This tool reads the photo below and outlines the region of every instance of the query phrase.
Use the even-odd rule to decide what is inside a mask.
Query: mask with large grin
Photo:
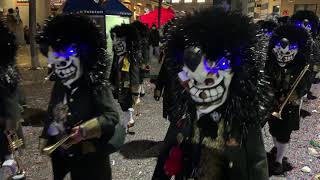
[[[183,81],[188,82],[188,89],[192,99],[197,105],[198,112],[201,114],[207,114],[211,112],[222,105],[226,101],[228,94],[229,87],[232,79],[233,75],[231,67],[230,62],[227,58],[223,57],[217,59],[217,61],[213,61],[207,60],[205,56],[201,54],[200,50],[196,48],[192,48],[185,51],[185,66],[183,67],[183,71],[179,73],[179,78]]]
[[[79,57],[75,49],[71,47],[69,47],[64,51],[60,51],[58,52],[54,51],[50,48],[49,52],[48,53],[48,62],[54,66],[55,72],[56,74],[64,85],[69,86],[74,82],[81,77],[82,73],[82,71]]]
[[[293,43],[292,43],[286,38],[282,38],[275,46],[273,49],[273,52],[277,59],[278,64],[280,67],[284,67],[285,66],[292,61],[293,61],[298,52],[298,48],[297,44]]]

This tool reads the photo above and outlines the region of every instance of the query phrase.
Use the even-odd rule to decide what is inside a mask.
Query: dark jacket
[[[150,32],[149,41],[150,39],[150,44],[155,47],[155,46],[159,46],[160,39],[160,35],[158,30],[157,29],[153,30],[153,28]]]
[[[110,138],[114,135],[115,127],[119,120],[119,116],[117,112],[112,98],[111,93],[109,88],[105,86],[97,87],[94,88],[88,84],[85,80],[80,79],[76,82],[72,84],[74,88],[68,89],[62,84],[58,81],[55,84],[52,91],[51,97],[48,108],[48,117],[45,122],[44,129],[42,133],[42,138],[47,138],[50,145],[58,141],[62,137],[56,136],[52,137],[47,134],[47,131],[51,123],[59,116],[65,116],[63,125],[66,127],[66,133],[69,134],[72,128],[77,125],[88,120],[92,119],[97,117],[102,130],[102,134],[100,138],[96,138],[80,142],[80,143],[72,146],[68,149],[73,153],[82,153],[83,148],[83,144],[88,143],[92,143],[97,151],[104,150]],[[62,105],[66,99],[65,111],[57,111],[57,107]]]
[[[282,68],[277,65],[271,66],[267,64],[268,69],[266,70],[269,75],[270,73],[272,87],[274,88],[275,92],[275,111],[278,111],[279,106],[283,102],[279,102],[280,96],[287,97],[287,96],[297,78],[304,67],[305,66],[296,67],[296,66],[289,68]],[[288,124],[290,129],[295,130],[299,130],[300,115],[299,117],[300,111],[300,101],[303,96],[308,93],[310,81],[312,74],[310,68],[306,73],[299,83],[293,94],[289,100],[282,113],[282,117],[284,120],[288,120]]]
[[[120,92],[118,92],[120,88],[127,88],[138,89],[140,82],[140,67],[141,57],[134,57],[128,53],[128,60],[130,64],[129,72],[122,71],[123,63],[123,59],[119,64],[119,57],[120,56],[114,55],[111,73],[110,76],[110,80],[111,84],[115,87],[114,93],[116,98],[119,93]],[[128,86],[129,84],[129,87],[125,87],[127,83]]]

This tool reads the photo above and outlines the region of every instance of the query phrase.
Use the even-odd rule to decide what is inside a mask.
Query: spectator
[[[30,37],[29,32],[29,28],[30,27],[26,26],[24,28],[24,39],[26,43],[26,44],[30,44]]]
[[[151,54],[157,57],[159,57],[159,49],[160,35],[158,29],[157,29],[155,24],[153,24],[151,29],[150,34],[149,40],[150,42],[150,50]]]

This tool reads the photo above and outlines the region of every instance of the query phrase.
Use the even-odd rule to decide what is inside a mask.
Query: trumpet
[[[42,150],[44,154],[50,155],[52,153],[59,147],[63,144],[70,139],[71,135],[69,135],[65,137],[54,144],[46,147]]]
[[[288,102],[294,91],[301,80],[305,74],[309,69],[309,65],[308,63],[300,73],[296,80],[295,81],[290,91],[289,92],[288,96],[286,98],[279,108],[279,111],[277,112],[272,112],[272,116],[276,117],[281,120],[282,120],[282,119],[281,115],[283,110],[285,106]]]
[[[9,145],[9,149],[11,153],[13,156],[13,160],[8,160],[4,162],[2,166],[10,168],[11,171],[13,175],[6,179],[9,180],[14,180],[12,179],[19,180],[23,180],[26,178],[25,171],[21,168],[21,164],[19,159],[17,155],[16,157],[16,151],[24,145],[23,141],[22,139],[18,137],[17,133],[13,130],[4,131],[7,138]]]

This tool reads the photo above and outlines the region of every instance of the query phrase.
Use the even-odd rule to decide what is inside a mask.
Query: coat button
[[[72,98],[70,98],[69,101],[72,102],[75,100]]]
[[[233,166],[233,162],[231,160],[229,163],[229,168],[232,168]]]
[[[71,116],[71,112],[68,112],[67,115],[70,116]]]

